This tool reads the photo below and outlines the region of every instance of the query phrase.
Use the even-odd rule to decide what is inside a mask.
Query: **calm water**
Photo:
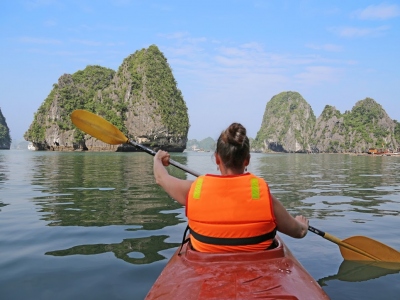
[[[0,299],[143,299],[181,240],[185,225],[184,210],[164,193],[154,182],[152,172],[152,157],[143,153],[59,153],[10,150],[0,152]],[[342,239],[355,235],[364,235],[378,240],[396,249],[400,249],[400,157],[373,157],[342,155],[253,154],[249,171],[265,178],[270,184],[272,191],[292,214],[303,214],[310,218],[310,224]],[[400,299],[400,270],[387,270],[343,262],[338,246],[310,232],[303,240],[297,240],[281,235],[294,254],[332,299]],[[184,153],[175,155],[174,159],[202,173],[217,173],[210,153]],[[193,177],[170,166],[170,172],[181,178]]]

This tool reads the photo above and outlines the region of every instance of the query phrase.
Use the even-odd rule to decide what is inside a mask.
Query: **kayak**
[[[191,248],[190,243],[186,243],[182,248],[176,251],[146,296],[146,300],[159,299],[269,299],[305,299],[309,300],[316,299],[329,299],[329,297],[293,255],[280,237],[276,236],[275,241],[277,246],[273,249],[257,252],[223,253],[204,253],[196,251]]]

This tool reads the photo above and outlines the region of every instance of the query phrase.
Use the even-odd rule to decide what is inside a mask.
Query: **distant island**
[[[216,143],[216,141],[210,137],[208,137],[204,139],[199,141],[196,139],[192,139],[187,141],[186,148],[187,151],[198,151],[202,152],[207,151],[205,152],[211,151],[215,151]]]
[[[299,93],[289,91],[280,93],[267,102],[261,126],[252,145],[252,150],[256,152],[316,153],[366,153],[372,148],[377,148],[385,152],[400,152],[400,123],[390,118],[381,105],[371,98],[366,98],[357,102],[351,111],[347,111],[343,114],[332,106],[326,105],[320,116],[316,118],[311,107]]]
[[[205,152],[214,152],[216,149],[216,143],[217,141],[210,137],[201,140],[193,139],[188,140],[187,144],[186,145],[186,151]],[[249,136],[250,145],[253,143],[254,139],[250,137]]]
[[[320,116],[316,118],[310,106],[304,98],[297,92],[283,92],[273,97],[267,104],[261,126],[255,139],[250,138],[251,152],[317,153],[360,153],[381,154],[400,153],[400,124],[395,120],[391,120],[383,108],[375,100],[368,98],[358,101],[351,111],[347,111],[343,114],[332,106],[326,105]],[[187,151],[215,151],[215,141],[210,137],[199,141],[194,139],[187,141]]]

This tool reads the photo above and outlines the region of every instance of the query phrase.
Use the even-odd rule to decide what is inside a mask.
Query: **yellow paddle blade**
[[[128,143],[129,139],[116,127],[112,124],[103,118],[97,115],[85,110],[76,110],[72,112],[71,117],[72,123],[77,127],[88,134],[108,144],[114,145]]]
[[[309,226],[308,230],[338,245],[340,249],[342,255],[345,260],[364,261],[384,262],[393,263],[400,263],[400,252],[388,246],[370,238],[362,236],[354,236],[346,239],[342,241],[339,238],[311,226]]]
[[[351,250],[346,247],[339,245],[340,249],[342,255],[345,260],[370,261],[378,261],[387,262],[400,263],[400,252],[380,242],[365,236],[354,236],[341,241],[345,244],[347,244],[362,250],[370,255],[370,257]],[[370,258],[372,257],[376,259]]]

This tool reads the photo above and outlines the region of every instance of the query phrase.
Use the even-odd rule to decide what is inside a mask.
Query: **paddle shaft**
[[[169,159],[169,163],[174,166],[196,177],[200,176],[201,174],[179,163],[171,159]],[[129,140],[126,142],[132,145],[138,149],[143,151],[153,156],[157,155],[156,154],[156,152],[151,149],[146,147],[131,140]]]
[[[330,234],[311,226],[310,227],[309,225],[308,230],[324,238],[340,246],[342,246],[346,248],[356,252],[369,258],[375,261],[380,261],[382,260],[360,249],[349,244],[344,242],[338,238]]]

